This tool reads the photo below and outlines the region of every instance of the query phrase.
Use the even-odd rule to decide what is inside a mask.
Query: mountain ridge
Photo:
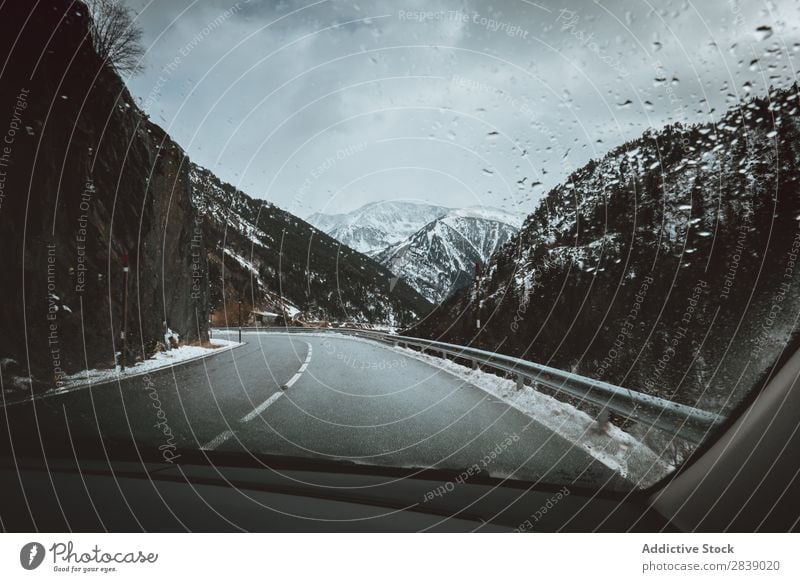
[[[426,300],[405,283],[392,282],[392,273],[365,255],[340,243],[300,218],[267,201],[253,198],[220,179],[209,170],[193,164],[190,172],[193,202],[201,214],[204,234],[209,243],[207,247],[211,285],[211,302],[215,310],[238,315],[231,303],[242,299],[249,309],[264,309],[279,313],[287,311],[290,315],[302,310],[309,318],[360,323],[410,324],[416,317],[424,315],[431,307]]]
[[[647,132],[581,167],[548,193],[517,234],[491,258],[475,286],[460,291],[412,331],[417,335],[492,349],[589,376],[726,415],[762,377],[787,345],[796,347],[799,341],[790,323],[777,321],[774,310],[800,311],[800,278],[792,266],[800,227],[800,119],[797,85],[746,101],[726,113],[715,123],[690,125],[674,124]],[[657,448],[676,446],[661,442],[644,427],[629,428]]]
[[[404,201],[378,201],[369,203],[349,212],[332,214],[314,213],[307,218],[308,222],[344,244],[367,255],[374,255],[387,247],[408,237],[430,221],[447,213],[451,209],[433,204]]]

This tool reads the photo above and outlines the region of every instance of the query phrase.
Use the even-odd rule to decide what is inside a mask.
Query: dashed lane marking
[[[240,422],[244,423],[248,422],[254,418],[259,415],[282,396],[282,392],[277,392],[268,399],[261,404],[256,408],[241,419]]]
[[[252,420],[261,414],[269,407],[281,398],[284,392],[276,392],[250,412],[239,420],[239,423],[244,424]],[[283,390],[290,388],[301,376],[308,366],[312,355],[312,347],[309,342],[305,342],[308,349],[307,354],[304,362],[295,374],[280,388]],[[216,449],[234,435],[233,431],[229,430],[225,430],[210,441],[200,447],[201,450],[212,451]]]
[[[312,346],[306,342],[308,349],[307,356],[304,362],[298,370],[296,374],[282,387],[283,390],[290,388],[301,376],[307,368],[311,358],[312,352]]]
[[[232,436],[233,436],[233,432],[229,430],[225,430],[225,431],[216,436],[216,437],[204,445],[200,447],[202,451],[203,450],[214,450],[226,441]]]

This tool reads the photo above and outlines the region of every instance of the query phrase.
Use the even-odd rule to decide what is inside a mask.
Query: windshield
[[[800,242],[798,85],[794,84],[798,5],[779,1],[771,13],[745,3],[664,6],[503,2],[492,5],[445,1],[429,7],[376,3],[131,2],[63,3],[26,23],[1,85],[6,149],[0,153],[0,191],[5,287],[0,313],[1,422],[6,456],[111,458],[124,454],[175,465],[199,457],[287,458],[391,468],[448,470],[457,484],[486,477],[622,493],[657,486],[716,438],[795,350]]]

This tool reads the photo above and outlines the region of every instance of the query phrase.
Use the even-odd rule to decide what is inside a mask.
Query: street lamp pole
[[[476,260],[475,265],[475,279],[474,283],[475,287],[474,295],[476,324],[476,333],[481,327],[481,310],[480,289],[480,280],[482,273],[482,266],[480,262]]]
[[[127,348],[127,314],[128,308],[127,304],[128,300],[128,276],[129,272],[128,253],[124,252],[122,257],[123,267],[123,278],[122,301],[123,307],[122,311],[121,334],[121,347],[120,368],[123,372],[125,369],[125,364]]]
[[[242,341],[242,301],[241,298],[238,302],[238,318],[239,328],[238,332],[239,342],[240,344]]]

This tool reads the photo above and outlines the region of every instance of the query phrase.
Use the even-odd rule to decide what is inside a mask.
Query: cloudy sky
[[[455,207],[482,204],[528,213],[544,193],[577,167],[650,128],[672,122],[712,121],[740,98],[793,83],[800,60],[800,1],[727,0],[659,2],[645,0],[603,1],[455,0],[451,1],[231,0],[124,0],[137,12],[146,45],[145,72],[127,82],[138,101],[187,151],[192,159],[255,197],[267,199],[303,217],[317,211],[342,212],[376,200],[419,200]]]

